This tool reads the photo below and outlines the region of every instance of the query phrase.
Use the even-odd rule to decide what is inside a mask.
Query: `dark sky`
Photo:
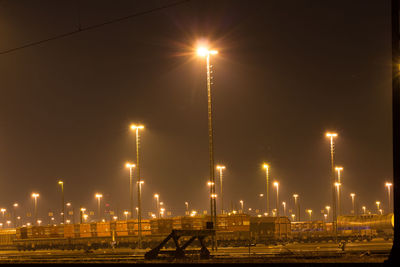
[[[340,0],[336,1],[302,0],[283,1],[191,0],[184,4],[0,55],[0,206],[8,208],[16,201],[25,209],[33,209],[30,193],[40,192],[39,211],[42,217],[48,209],[60,209],[59,177],[65,182],[65,198],[76,206],[96,207],[95,192],[102,192],[112,207],[121,211],[129,207],[129,171],[123,166],[128,160],[135,162],[135,133],[128,129],[131,123],[141,122],[146,128],[142,131],[141,170],[143,181],[143,211],[145,215],[155,207],[154,193],[160,193],[160,199],[174,215],[182,215],[187,200],[198,211],[209,210],[207,181],[209,172],[205,59],[194,55],[198,42],[206,42],[220,53],[212,57],[214,84],[212,88],[215,162],[227,166],[224,176],[224,197],[226,206],[237,205],[242,198],[246,207],[259,208],[258,194],[265,193],[265,174],[261,163],[269,162],[271,179],[280,181],[280,199],[287,202],[294,192],[300,195],[302,210],[309,208],[321,217],[320,209],[331,204],[329,142],[325,135],[327,130],[336,131],[336,162],[343,167],[343,209],[349,213],[351,206],[350,192],[355,192],[358,203],[374,211],[376,199],[387,205],[387,199],[384,183],[392,180],[391,70],[390,1]],[[2,0],[0,4],[0,52],[78,29],[78,17],[83,28],[168,4],[174,1],[117,1],[106,0],[56,1]],[[275,205],[275,196],[271,189],[271,205]]]

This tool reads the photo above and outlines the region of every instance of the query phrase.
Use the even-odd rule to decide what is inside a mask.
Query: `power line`
[[[6,54],[12,52],[26,48],[38,45],[47,42],[59,39],[78,33],[85,31],[91,30],[97,28],[125,20],[135,17],[148,14],[153,12],[172,7],[177,6],[186,2],[188,2],[191,0],[183,0],[177,2],[148,10],[129,15],[124,17],[112,20],[102,23],[83,28],[78,27],[80,28],[79,29],[52,37],[38,41],[26,44],[21,46],[6,50],[0,52],[0,55]]]

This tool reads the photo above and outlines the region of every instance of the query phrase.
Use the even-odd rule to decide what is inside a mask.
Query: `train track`
[[[42,250],[21,252],[15,251],[0,251],[0,263],[96,263],[160,263],[164,262],[205,263],[222,263],[251,262],[255,263],[278,262],[361,262],[382,262],[389,257],[390,247],[388,250],[388,244],[379,244],[375,247],[371,246],[364,246],[354,247],[346,251],[342,251],[332,246],[320,244],[310,245],[305,246],[301,244],[297,246],[278,246],[254,247],[249,249],[248,247],[225,248],[221,248],[216,251],[211,251],[211,258],[208,260],[200,260],[198,257],[190,255],[185,259],[178,260],[170,257],[165,257],[150,261],[144,259],[145,250],[117,249],[97,250],[89,253],[80,251],[56,251]]]

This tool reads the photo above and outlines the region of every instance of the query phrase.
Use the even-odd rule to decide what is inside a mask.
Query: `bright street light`
[[[388,191],[388,212],[392,211],[391,210],[391,204],[390,193],[390,189],[392,185],[392,183],[388,182],[386,182],[385,185],[387,187]]]
[[[185,215],[189,215],[189,203],[187,202],[185,202],[185,206],[186,210]]]
[[[263,166],[263,167],[266,171],[266,204],[267,202],[266,213],[269,214],[270,214],[269,199],[269,165],[264,163]]]
[[[312,211],[313,210],[309,209],[306,211],[308,212],[310,217],[310,222],[312,219]]]
[[[130,203],[131,219],[132,219],[133,214],[134,210],[133,197],[133,168],[137,167],[136,166],[135,164],[127,163],[126,164],[126,168],[129,168],[130,172],[129,181],[129,185]]]
[[[352,212],[354,215],[358,215],[356,214],[355,205],[355,198],[356,194],[355,193],[351,193],[350,195],[352,199],[352,210],[353,208]]]
[[[157,217],[160,218],[160,213],[159,200],[159,196],[160,195],[156,194],[155,193],[154,198],[156,198],[156,203]]]
[[[137,173],[138,189],[137,187],[138,193],[138,246],[139,250],[141,247],[142,239],[142,235],[141,214],[141,189],[140,162],[140,158],[139,154],[140,142],[139,130],[145,129],[143,125],[131,125],[130,127],[131,129],[136,131],[136,155]]]
[[[297,221],[300,221],[300,206],[298,200],[297,200],[299,196],[298,194],[293,194],[293,197],[295,201],[295,206],[297,209],[297,214],[298,212],[297,217]]]
[[[333,228],[335,239],[335,244],[337,241],[337,227],[336,208],[336,207],[335,186],[334,188],[335,183],[334,154],[334,138],[338,136],[337,133],[328,133],[330,132],[326,133],[326,137],[330,137],[330,149],[331,169],[331,180],[332,200],[332,207],[333,213],[332,211],[333,221]]]
[[[34,221],[37,222],[37,199],[39,196],[39,194],[37,193],[32,193],[32,197],[34,198]]]
[[[279,217],[279,184],[277,181],[273,183],[273,184],[276,189],[276,216]]]
[[[381,202],[380,201],[376,201],[376,203],[378,211],[380,210],[380,204]]]
[[[284,211],[284,216],[286,216],[286,202],[282,202],[283,207]]]
[[[337,193],[337,202],[339,209],[338,215],[340,216],[341,212],[340,207],[341,206],[340,201],[340,189],[341,183],[335,182],[336,189]]]
[[[337,202],[338,210],[338,215],[341,215],[342,213],[341,203],[340,200],[342,199],[341,196],[341,191],[338,191],[338,204]],[[343,167],[335,167],[335,171],[336,170],[338,174],[338,178],[337,181],[340,185],[342,184],[341,179],[341,171],[343,171]]]
[[[62,210],[61,208],[62,217],[62,221],[63,225],[65,222],[65,217],[64,202],[64,182],[62,181],[58,181],[58,183],[61,187],[61,198],[62,204],[61,202],[62,206],[61,204]]]
[[[330,206],[326,206],[325,208],[327,211],[327,216],[329,216],[330,208]]]
[[[98,221],[101,221],[101,211],[100,200],[103,196],[102,194],[98,193],[96,193],[95,195],[95,199],[96,197],[98,201]]]
[[[224,171],[226,167],[224,166],[219,166],[215,167],[219,170],[220,182],[220,200],[221,210],[221,214],[224,214],[223,203],[223,169]]]
[[[215,183],[214,168],[213,135],[212,118],[212,114],[211,81],[211,73],[210,56],[218,54],[218,51],[209,49],[204,47],[200,47],[197,49],[197,53],[199,56],[206,57],[207,84],[208,108],[208,125],[209,147],[209,168],[210,174],[209,172],[210,177],[209,178],[211,182]],[[217,224],[216,207],[216,199],[211,197],[210,202],[210,207],[211,217],[213,224],[213,229],[215,229]],[[217,246],[216,239],[212,235],[212,245],[213,251]],[[211,194],[216,194],[214,184],[211,188]]]

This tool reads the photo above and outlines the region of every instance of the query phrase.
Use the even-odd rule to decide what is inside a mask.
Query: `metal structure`
[[[149,260],[150,259],[156,259],[160,253],[172,255],[176,258],[184,258],[186,253],[185,254],[185,249],[196,239],[198,239],[200,243],[201,247],[200,251],[196,250],[189,251],[192,253],[195,252],[200,252],[200,259],[209,259],[210,253],[205,245],[204,240],[207,236],[215,236],[215,230],[172,230],[172,232],[157,246],[145,254],[145,259]],[[161,250],[167,243],[172,238],[177,249],[173,250],[161,251]],[[190,236],[190,239],[181,246],[179,243],[179,239],[184,236]]]
[[[335,176],[334,157],[334,146],[333,137],[338,136],[335,134],[329,134],[328,132],[327,136],[330,137],[330,150],[331,170],[331,179],[332,199],[332,206],[333,226],[333,230],[335,234],[335,242],[337,242],[337,226],[336,209],[336,205],[335,186]]]

